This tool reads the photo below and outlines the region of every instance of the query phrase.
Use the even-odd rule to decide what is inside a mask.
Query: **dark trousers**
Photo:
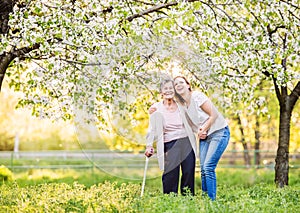
[[[180,139],[171,141],[164,144],[164,165],[165,169],[162,177],[163,189],[163,193],[168,194],[172,192],[177,194],[178,192],[179,179],[180,171],[180,166],[182,175],[181,178],[180,191],[182,195],[186,195],[189,193],[194,196],[195,174],[195,155],[189,140],[188,137]]]

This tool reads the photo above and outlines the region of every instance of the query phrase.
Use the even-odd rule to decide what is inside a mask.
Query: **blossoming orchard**
[[[276,95],[280,112],[279,134],[275,170],[275,182],[278,187],[288,186],[290,130],[290,122],[294,107],[300,95],[300,6],[298,0],[272,0],[268,1],[256,0],[246,1],[218,0],[214,1],[184,0],[125,0],[2,0],[0,4],[0,89],[4,80],[15,90],[20,91],[25,95],[19,101],[19,106],[28,106],[36,116],[58,119],[71,119],[78,116],[78,111],[84,111],[98,128],[103,128],[106,124],[106,113],[109,108],[129,117],[136,111],[136,100],[144,104],[146,110],[153,97],[153,92],[161,75],[169,72],[175,63],[180,74],[188,76],[194,83],[212,91],[217,90],[220,95],[219,102],[230,111],[239,113],[241,102],[252,114],[268,113],[266,98],[271,93]],[[261,85],[269,85],[268,94],[259,93]]]

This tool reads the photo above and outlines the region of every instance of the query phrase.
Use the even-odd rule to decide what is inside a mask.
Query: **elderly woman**
[[[186,119],[184,112],[174,100],[175,92],[173,81],[174,80],[168,79],[161,82],[160,90],[163,100],[151,106],[157,109],[156,111],[150,115],[150,122],[147,137],[147,147],[145,153],[146,157],[151,157],[154,152],[153,145],[154,141],[157,141],[157,155],[160,169],[163,170],[162,180],[163,186],[163,193],[167,194],[172,193],[178,194],[179,177],[180,173],[180,167],[182,173],[181,180],[180,191],[183,196],[189,194],[194,195],[195,170],[196,148],[196,141],[193,132]]]

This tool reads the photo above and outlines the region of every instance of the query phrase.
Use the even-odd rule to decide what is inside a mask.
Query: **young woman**
[[[201,92],[191,90],[191,86],[185,77],[178,76],[174,80],[174,84],[179,102],[185,107],[190,124],[198,135],[199,139],[200,155],[201,181],[202,181],[202,191],[209,196],[212,200],[216,199],[217,184],[216,179],[216,174],[215,170],[220,159],[228,144],[230,136],[230,132],[226,121],[206,95]]]
[[[157,155],[160,169],[164,171],[162,177],[163,189],[163,193],[167,194],[172,193],[178,193],[178,189],[180,170],[180,166],[182,175],[180,189],[182,195],[190,194],[194,195],[195,168],[196,150],[196,141],[194,135],[182,110],[180,110],[174,99],[175,92],[173,80],[169,79],[161,82],[160,90],[163,100],[153,105],[156,109],[156,111],[150,115],[150,122],[147,137],[147,147],[145,153],[146,157],[151,157],[154,151],[152,142],[157,141]]]

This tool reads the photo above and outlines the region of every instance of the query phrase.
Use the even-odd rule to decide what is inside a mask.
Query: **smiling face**
[[[189,83],[183,78],[181,77],[177,77],[176,79],[175,77],[174,84],[176,92],[180,95],[182,95],[190,91],[191,91]]]
[[[163,99],[173,99],[175,95],[175,91],[174,86],[172,81],[168,81],[162,85],[161,88],[161,93],[163,97]]]

